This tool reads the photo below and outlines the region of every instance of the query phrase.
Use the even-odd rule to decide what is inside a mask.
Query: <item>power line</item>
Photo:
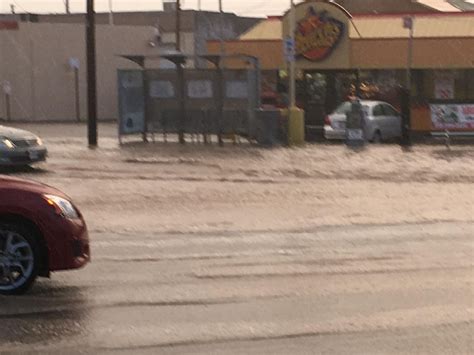
[[[28,14],[29,12],[30,14],[30,12],[26,10],[23,6],[18,3],[19,2],[15,0],[11,0],[14,4],[16,6],[19,8],[20,8],[21,11]]]

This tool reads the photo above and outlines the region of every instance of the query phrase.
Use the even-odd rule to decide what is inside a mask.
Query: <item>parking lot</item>
[[[395,145],[374,145],[361,152],[353,152],[338,144],[319,144],[293,149],[261,149],[247,144],[218,146],[131,143],[119,148],[114,124],[100,125],[100,147],[94,151],[86,148],[86,126],[54,124],[18,126],[40,134],[51,152],[48,162],[33,169],[19,169],[5,173],[36,180],[58,187],[71,196],[84,213],[91,233],[93,262],[82,271],[54,274],[52,280],[40,280],[29,295],[16,298],[0,298],[0,352],[96,353],[105,352],[179,354],[193,353],[274,354],[329,352],[344,353],[473,353],[473,317],[474,196],[474,149],[472,145],[455,146],[451,150],[439,145],[416,146],[408,152]]]

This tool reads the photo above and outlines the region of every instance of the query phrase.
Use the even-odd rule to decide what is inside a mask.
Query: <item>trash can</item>
[[[256,110],[256,125],[255,138],[258,144],[265,146],[272,146],[278,144],[279,139],[278,139],[280,127],[281,119],[281,111],[276,108],[265,108]]]

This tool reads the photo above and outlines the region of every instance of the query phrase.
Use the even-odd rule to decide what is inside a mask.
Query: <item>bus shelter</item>
[[[217,136],[217,141],[222,144],[223,138],[230,135],[254,138],[256,129],[256,110],[260,105],[260,72],[258,59],[250,56],[228,56],[212,55],[192,57],[181,54],[156,56],[121,56],[134,62],[140,67],[135,70],[118,70],[119,106],[119,140],[126,136],[141,136],[144,141],[148,141],[151,135],[154,141],[156,135],[162,135],[166,142],[171,134],[178,137],[183,144],[188,137],[199,140],[202,136],[204,142],[211,142],[213,136]],[[175,69],[149,69],[146,65],[148,60],[168,60],[175,65]],[[211,65],[202,69],[189,69],[184,66],[192,59],[204,59]],[[225,69],[224,63],[229,58],[241,60],[245,63],[245,69]]]

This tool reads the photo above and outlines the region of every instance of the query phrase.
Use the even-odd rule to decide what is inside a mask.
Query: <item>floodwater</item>
[[[454,147],[450,152],[444,146],[420,146],[408,153],[392,145],[373,146],[363,153],[350,152],[340,145],[317,145],[294,149],[261,150],[247,145],[224,147],[128,144],[119,150],[112,125],[101,126],[101,149],[89,151],[85,146],[85,127],[74,125],[23,126],[43,135],[52,155],[48,163],[33,170],[17,170],[14,174],[59,187],[74,199],[84,213],[91,231],[93,262],[83,270],[54,274],[52,280],[40,280],[27,296],[0,299],[0,353],[20,352],[69,353],[237,354],[392,353],[473,353],[473,302],[474,210],[472,188],[474,181],[474,149],[470,146]]]

